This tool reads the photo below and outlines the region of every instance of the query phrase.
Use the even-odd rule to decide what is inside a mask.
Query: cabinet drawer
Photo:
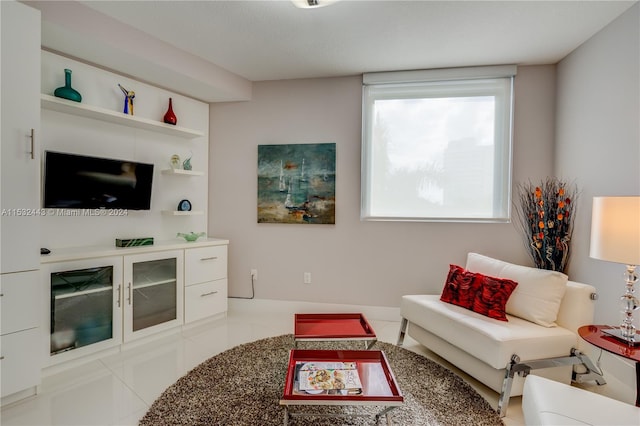
[[[1,278],[0,299],[0,309],[1,315],[0,330],[0,334],[6,334],[39,326],[39,314],[41,306],[40,297],[41,288],[39,271],[24,272],[8,274],[3,274]]]
[[[185,323],[195,321],[206,317],[227,311],[227,280],[223,279],[190,286],[185,288]]]
[[[40,384],[40,372],[41,368],[40,361],[41,347],[40,340],[41,336],[38,328],[34,328],[27,330],[10,334],[0,337],[1,357],[0,364],[0,368],[2,372],[1,381],[1,396],[3,397],[29,388]]]
[[[185,250],[185,286],[227,278],[227,245],[223,246],[217,246],[189,249]]]

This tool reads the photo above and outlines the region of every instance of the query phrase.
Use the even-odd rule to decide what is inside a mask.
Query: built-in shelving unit
[[[165,169],[161,171],[162,174],[169,175],[190,176],[202,176],[205,174],[204,173],[200,171],[196,171],[180,169]]]
[[[123,113],[81,103],[71,101],[44,94],[41,94],[41,106],[46,109],[52,110],[65,113],[104,121],[130,127],[147,130],[188,139],[204,136],[201,131],[171,125],[161,122],[141,117],[123,114]]]

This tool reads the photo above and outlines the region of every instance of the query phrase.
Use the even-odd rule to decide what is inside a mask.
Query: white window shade
[[[510,214],[512,98],[514,67],[488,67],[492,68],[455,69],[447,79],[445,70],[368,74],[364,76],[363,97],[362,195],[361,216],[364,220],[430,221],[508,221]],[[493,72],[499,77],[486,77]],[[393,75],[397,76],[397,82],[392,82]]]

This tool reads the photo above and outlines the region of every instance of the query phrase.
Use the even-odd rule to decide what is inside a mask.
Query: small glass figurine
[[[172,169],[180,169],[180,159],[179,155],[175,154],[171,156],[170,163]]]
[[[123,85],[118,84],[118,85],[125,96],[124,101],[123,113],[126,114],[130,115],[134,115],[133,99],[135,98],[135,92],[133,91],[129,91],[122,86]]]
[[[190,156],[190,157],[185,160],[184,159],[183,165],[183,169],[186,170],[192,170],[191,160],[192,156]]]

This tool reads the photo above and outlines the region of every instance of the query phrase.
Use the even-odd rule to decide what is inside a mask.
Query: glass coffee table
[[[298,347],[298,342],[311,341],[342,341],[347,340],[364,341],[366,349],[370,349],[376,342],[377,338],[373,329],[362,313],[313,313],[311,314],[295,314],[294,323],[294,347]]]
[[[313,350],[291,349],[283,394],[280,405],[284,406],[284,425],[286,426],[291,418],[304,416],[317,417],[349,417],[374,416],[377,423],[382,416],[386,416],[387,424],[391,424],[390,411],[403,404],[403,396],[384,353],[378,350]],[[348,414],[298,411],[291,408],[302,406],[379,406],[381,410],[373,414],[364,414],[358,413]]]

